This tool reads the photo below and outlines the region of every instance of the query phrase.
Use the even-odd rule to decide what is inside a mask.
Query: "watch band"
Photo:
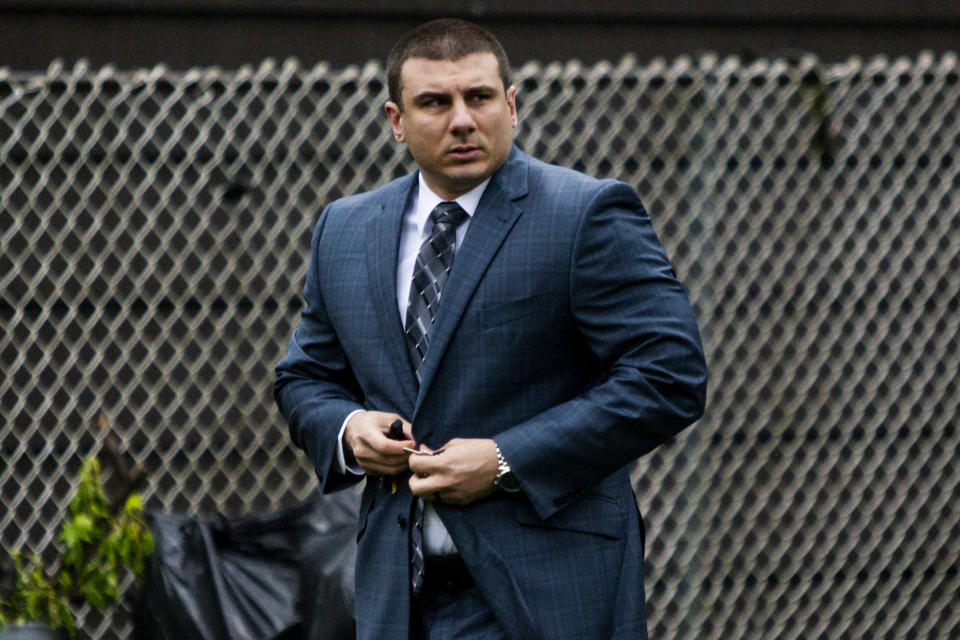
[[[509,464],[503,456],[499,446],[495,444],[498,464],[497,474],[494,483],[496,488],[512,493],[520,491],[520,487],[513,473]]]

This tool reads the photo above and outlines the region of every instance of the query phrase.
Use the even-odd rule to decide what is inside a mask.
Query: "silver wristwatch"
[[[503,456],[498,445],[496,445],[496,449],[498,465],[497,473],[494,484],[496,488],[511,493],[519,492],[521,488],[515,476],[511,470],[510,466]]]

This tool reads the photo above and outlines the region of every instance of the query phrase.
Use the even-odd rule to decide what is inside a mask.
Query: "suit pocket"
[[[527,296],[485,304],[482,308],[482,323],[484,328],[490,328],[506,324],[521,319],[540,314],[552,314],[552,309],[556,300],[560,299],[560,292],[547,291]]]
[[[619,504],[614,498],[596,494],[586,494],[544,520],[540,518],[530,505],[525,502],[519,503],[517,507],[517,520],[522,525],[592,534],[612,539],[620,539],[623,535],[625,522]]]

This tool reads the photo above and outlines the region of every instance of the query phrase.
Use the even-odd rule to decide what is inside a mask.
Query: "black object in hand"
[[[406,440],[406,436],[404,434],[401,420],[397,418],[390,426],[388,434],[387,432],[387,437],[392,440],[401,441]]]
[[[387,436],[390,439],[400,441],[406,440],[406,437],[403,432],[402,423],[401,419],[396,419],[390,426]],[[397,477],[393,477],[391,485],[391,493],[396,495],[398,488],[398,481]]]

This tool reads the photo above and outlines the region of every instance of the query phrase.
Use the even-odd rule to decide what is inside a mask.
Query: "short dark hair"
[[[510,84],[510,72],[508,58],[501,44],[487,29],[473,23],[458,19],[441,19],[428,22],[405,34],[395,44],[387,57],[387,74],[389,98],[402,109],[401,95],[402,91],[401,70],[405,61],[411,58],[423,58],[431,60],[446,60],[455,61],[473,53],[492,53],[497,59],[501,79],[505,90]]]

